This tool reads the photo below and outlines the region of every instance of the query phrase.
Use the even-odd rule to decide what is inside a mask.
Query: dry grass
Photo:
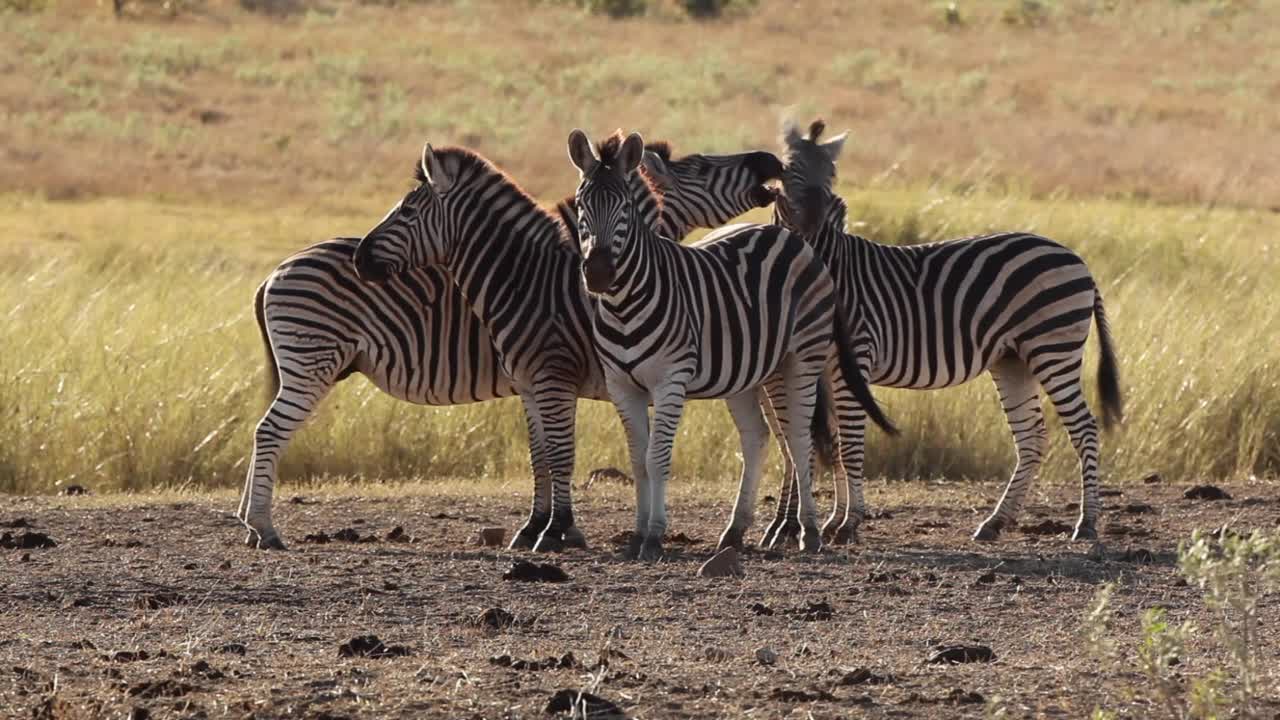
[[[1280,95],[1280,6],[1270,2],[1007,0],[958,2],[960,24],[949,24],[943,3],[888,0],[766,3],[744,17],[713,23],[693,22],[670,10],[623,23],[584,14],[569,3],[534,3],[513,13],[509,4],[488,1],[379,4],[298,2],[284,18],[247,13],[233,3],[209,1],[171,19],[152,13],[116,22],[106,5],[70,0],[41,15],[6,15],[0,29],[0,190],[35,191],[57,198],[138,193],[270,203],[282,198],[398,190],[410,150],[425,138],[474,146],[509,167],[538,193],[560,192],[570,177],[562,142],[569,128],[637,128],[699,150],[771,145],[779,109],[789,106],[855,129],[855,141],[846,150],[845,175],[856,182],[887,175],[911,187],[924,182],[991,182],[1022,190],[1268,207],[1280,197],[1280,120],[1272,110]]]
[[[333,234],[360,232],[389,200],[347,198],[350,208],[285,206],[266,211],[223,205],[116,199],[63,203],[9,196],[0,207],[0,332],[9,342],[0,364],[0,469],[0,491],[47,492],[68,481],[105,489],[238,487],[248,459],[250,428],[261,411],[262,358],[249,304],[256,284],[290,250]],[[873,187],[846,193],[860,232],[888,242],[916,242],[999,228],[1022,227],[1054,236],[1083,254],[1102,284],[1119,349],[1130,414],[1124,431],[1104,438],[1104,477],[1118,484],[1156,471],[1177,482],[1207,478],[1240,480],[1280,473],[1280,353],[1280,311],[1269,288],[1280,267],[1275,244],[1280,219],[1267,212],[1174,208],[1109,201],[1040,201],[974,192]],[[358,479],[451,478],[484,483],[527,476],[527,452],[521,412],[514,400],[430,410],[391,400],[360,378],[341,384],[286,454],[285,481],[319,477]],[[872,434],[868,470],[872,478],[998,479],[1010,471],[1013,450],[991,385],[985,378],[960,388],[930,393],[881,390],[877,392],[905,434],[896,440]],[[677,482],[719,485],[735,478],[739,466],[733,432],[722,403],[694,403],[675,446]],[[600,465],[627,466],[616,412],[607,403],[583,402],[580,415],[578,476]],[[1075,458],[1055,421],[1046,472],[1049,481],[1074,482]]]

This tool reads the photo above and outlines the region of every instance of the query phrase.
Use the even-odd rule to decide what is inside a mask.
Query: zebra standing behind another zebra
[[[578,129],[568,137],[568,155],[581,174],[577,200],[583,256],[582,273],[587,289],[600,299],[593,328],[607,386],[627,434],[637,496],[636,529],[625,552],[629,558],[659,559],[667,523],[665,500],[673,441],[687,398],[725,398],[742,441],[743,469],[733,517],[721,544],[737,545],[752,519],[769,430],[759,406],[765,381],[778,377],[787,401],[788,428],[784,450],[793,458],[801,512],[801,549],[815,552],[822,546],[810,484],[811,425],[827,423],[819,382],[829,367],[839,367],[871,417],[889,432],[893,428],[876,405],[844,339],[832,281],[822,262],[800,238],[777,226],[742,224],[716,231],[692,247],[659,236],[637,211],[650,188],[631,182],[642,162],[644,143],[637,133],[623,139],[619,132],[597,147]],[[648,405],[654,405],[651,438]]]
[[[282,550],[285,546],[271,519],[272,495],[280,461],[293,435],[337,382],[356,372],[364,375],[381,390],[398,399],[433,406],[459,405],[518,394],[489,332],[448,274],[439,267],[412,267],[377,284],[360,281],[353,260],[360,238],[338,238],[303,249],[279,265],[259,288],[253,306],[267,354],[272,403],[255,428],[253,451],[237,516],[249,528],[249,546]],[[682,237],[693,227],[714,227],[753,208],[768,206],[774,197],[764,183],[781,176],[781,161],[768,151],[718,155],[691,154],[673,159],[670,145],[657,141],[646,148],[667,202],[646,208],[646,217],[673,237]],[[531,459],[537,491],[528,520],[513,538],[512,547],[531,548],[551,521],[550,470],[543,445],[531,438]],[[580,397],[607,399],[593,351],[575,364],[582,374],[574,384]],[[566,249],[577,254],[576,211],[572,194],[556,206],[558,216],[572,218],[568,226],[554,222]],[[571,523],[564,531],[571,545],[582,540]],[[530,433],[545,424],[529,422]]]
[[[1101,352],[1097,375],[1105,428],[1122,421],[1122,401],[1116,357],[1100,291],[1083,260],[1068,248],[1035,234],[1012,232],[906,247],[882,245],[845,232],[845,204],[832,190],[838,157],[847,134],[819,143],[824,124],[817,120],[804,138],[792,123],[784,127],[785,163],[783,194],[775,204],[775,220],[798,231],[830,267],[842,305],[854,324],[856,354],[873,385],[928,390],[962,384],[987,371],[993,376],[1017,448],[1017,464],[997,508],[979,525],[973,539],[992,540],[1015,523],[1028,488],[1038,473],[1048,439],[1039,392],[1043,387],[1066,427],[1081,464],[1081,511],[1073,538],[1096,539],[1099,514],[1097,423],[1087,404],[1082,381],[1084,349],[1092,321],[1096,321]],[[838,408],[841,451],[848,485],[836,485],[836,505],[827,527],[852,535],[863,515],[862,471],[864,419],[859,407]],[[772,531],[791,523],[796,489],[785,484]]]

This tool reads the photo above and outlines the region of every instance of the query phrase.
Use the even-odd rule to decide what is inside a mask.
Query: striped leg
[[[743,459],[743,466],[739,489],[731,522],[720,538],[718,549],[729,547],[742,548],[744,534],[753,522],[758,488],[770,432],[761,411],[758,392],[753,390],[725,399],[740,436]]]
[[[800,531],[798,516],[799,497],[794,468],[786,443],[787,408],[785,387],[780,374],[767,379],[761,395],[761,402],[772,433],[777,439],[782,452],[783,470],[774,518],[765,529],[760,542],[761,547],[769,549],[779,548],[798,538]]]
[[[533,393],[523,393],[521,397],[525,412],[529,441],[531,465],[534,482],[534,489],[531,513],[525,523],[515,534],[510,544],[510,549],[532,549],[550,521],[553,502],[552,495],[551,470],[548,460],[546,436],[543,426],[543,418],[535,401]]]
[[[666,487],[669,476],[674,440],[683,412],[687,382],[694,372],[675,370],[674,376],[654,389],[654,405],[653,428],[646,457],[646,469],[649,480],[649,522],[640,553],[640,560],[655,561],[661,559],[663,552],[662,542],[668,525],[666,510]]]
[[[812,480],[813,451],[812,440],[812,416],[815,410],[820,372],[807,372],[799,358],[792,354],[784,360],[784,376],[787,404],[786,448],[793,460],[799,497],[800,549],[806,552],[817,552],[821,550],[822,540],[817,521],[817,510],[813,495]]]
[[[856,542],[858,529],[866,511],[863,490],[863,466],[865,455],[865,433],[867,416],[862,406],[856,399],[841,373],[835,372],[833,376],[833,401],[834,426],[838,428],[839,459],[837,468],[833,468],[835,487],[835,504],[831,515],[823,527],[823,539],[832,544],[839,545]]]
[[[291,365],[281,365],[281,388],[255,429],[253,451],[238,515],[249,529],[246,544],[254,548],[283,550],[287,548],[272,522],[273,490],[279,467],[279,462],[291,438],[333,386],[332,381],[327,378],[313,378],[298,375]]]
[[[1073,540],[1096,540],[1098,536],[1097,526],[1101,508],[1099,493],[1099,441],[1098,424],[1087,403],[1081,376],[1083,357],[1083,342],[1064,363],[1039,366],[1034,371],[1045,389],[1068,433],[1079,458],[1081,469],[1081,513],[1073,534]]]
[[[627,438],[636,495],[636,512],[635,529],[623,554],[623,559],[634,560],[639,558],[642,543],[649,526],[650,514],[650,481],[646,464],[649,442],[649,397],[647,391],[632,387],[608,382],[608,391],[620,416]]]
[[[1025,363],[1019,358],[1005,358],[992,366],[990,372],[996,384],[1004,411],[1016,446],[1017,464],[1002,497],[993,513],[981,523],[974,535],[976,541],[996,540],[1001,532],[1014,526],[1028,489],[1037,477],[1047,443],[1047,433],[1037,380]]]
[[[576,410],[576,395],[572,389],[559,388],[541,393],[538,403],[543,419],[543,429],[546,440],[546,450],[551,471],[552,504],[551,520],[534,549],[538,551],[559,551],[565,547],[586,548],[585,535],[575,525],[572,504],[572,475],[574,467],[574,433]]]

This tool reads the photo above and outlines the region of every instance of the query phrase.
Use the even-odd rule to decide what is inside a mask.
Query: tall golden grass
[[[263,361],[250,304],[257,283],[290,249],[337,234],[360,234],[389,200],[350,198],[351,211],[289,205],[268,211],[216,204],[110,199],[70,203],[7,195],[0,207],[0,337],[0,492],[40,493],[73,482],[101,490],[238,486],[246,468],[252,426],[263,409]],[[1280,274],[1279,217],[1262,211],[1166,207],[1133,202],[1030,199],[972,189],[875,187],[845,190],[855,231],[888,242],[920,242],[994,229],[1024,228],[1051,236],[1081,252],[1102,285],[1119,350],[1129,415],[1122,431],[1104,437],[1104,478],[1116,484],[1156,471],[1172,482],[1280,475],[1280,309],[1273,283]],[[512,400],[431,410],[393,401],[359,378],[342,383],[290,447],[282,475],[285,482],[326,477],[455,479],[478,482],[524,477],[528,474],[522,410]],[[876,390],[904,434],[894,440],[871,434],[867,475],[874,478],[998,478],[1011,471],[1013,451],[992,385],[985,378],[959,388],[932,392]],[[680,428],[674,471],[677,483],[724,483],[737,476],[736,437],[721,403],[694,403]],[[578,469],[627,463],[617,415],[607,403],[581,403]],[[1076,482],[1075,457],[1060,426],[1051,420],[1052,445],[1044,472],[1049,481]]]

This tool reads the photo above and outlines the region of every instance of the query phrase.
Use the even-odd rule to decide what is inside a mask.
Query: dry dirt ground
[[[583,493],[578,506],[592,549],[539,558],[471,544],[482,526],[516,527],[525,509],[516,496],[280,497],[276,516],[292,551],[272,554],[244,548],[229,496],[168,503],[136,498],[6,498],[0,506],[0,524],[15,545],[31,531],[50,535],[57,547],[0,550],[0,717],[351,717],[541,718],[559,690],[589,690],[631,716],[647,718],[773,717],[980,717],[1003,707],[1006,717],[1082,718],[1100,703],[1131,717],[1152,717],[1156,710],[1123,690],[1142,682],[1134,673],[1104,671],[1082,648],[1080,622],[1101,583],[1116,582],[1117,639],[1132,651],[1141,610],[1163,605],[1175,621],[1194,619],[1204,627],[1182,667],[1188,677],[1205,672],[1216,649],[1198,590],[1178,581],[1176,545],[1194,529],[1276,527],[1280,506],[1275,484],[1226,487],[1232,500],[1184,500],[1185,484],[1135,484],[1108,496],[1102,547],[1071,543],[1055,524],[1073,520],[1069,487],[1052,487],[1035,497],[1019,529],[995,544],[976,546],[968,537],[999,489],[992,485],[880,486],[869,494],[876,512],[858,545],[816,557],[748,551],[743,579],[696,578],[727,516],[727,502],[674,496],[668,560],[648,566],[615,559],[613,537],[630,526],[630,503],[624,489]],[[503,580],[514,559],[556,562],[570,577],[560,584]],[[937,643],[989,645],[995,661],[948,665],[925,662]],[[365,634],[381,639],[383,657],[343,657],[340,647]],[[1280,640],[1265,632],[1260,665],[1280,668]],[[304,543],[304,535],[342,531],[347,540]],[[1280,613],[1274,600],[1264,606],[1263,628],[1274,627]],[[777,655],[772,665],[761,665],[756,650],[767,647]],[[1280,703],[1266,700],[1263,718],[1280,713]]]

